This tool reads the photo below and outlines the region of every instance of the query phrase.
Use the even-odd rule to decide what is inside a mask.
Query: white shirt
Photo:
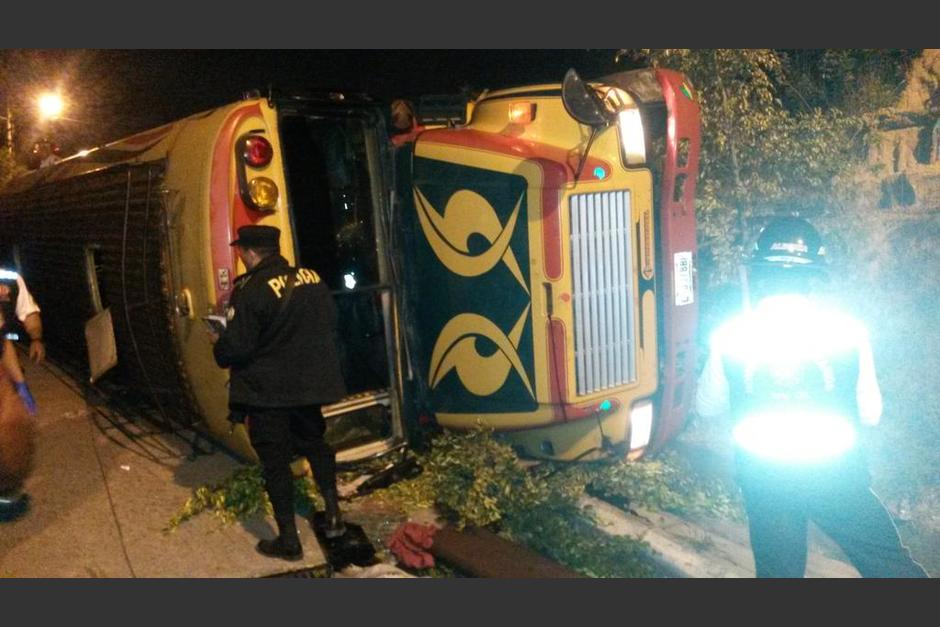
[[[18,274],[17,278],[18,288],[18,295],[15,309],[17,318],[23,323],[28,316],[34,313],[39,313],[40,309],[29,291],[23,279]]]
[[[872,352],[866,329],[861,323],[840,312],[828,311],[818,307],[804,296],[788,295],[766,298],[752,311],[739,316],[719,328],[711,338],[709,356],[699,379],[696,397],[696,412],[706,418],[719,416],[729,411],[729,386],[723,366],[725,355],[735,355],[747,362],[759,361],[762,356],[771,355],[778,360],[811,358],[813,354],[840,348],[855,348],[859,358],[858,380],[856,384],[856,398],[860,421],[867,425],[878,425],[882,412],[882,398],[876,377]]]
[[[18,273],[6,270],[0,270],[0,274],[5,274],[4,278],[10,278],[15,275],[18,287],[18,294],[15,306],[15,312],[16,316],[21,322],[25,322],[26,318],[33,313],[39,313],[40,309],[30,293],[23,279]],[[0,315],[1,320],[3,315]]]

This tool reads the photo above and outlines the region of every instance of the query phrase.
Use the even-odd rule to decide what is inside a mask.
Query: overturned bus
[[[27,279],[44,312],[49,355],[97,384],[113,382],[141,392],[166,424],[196,428],[250,459],[254,455],[242,426],[231,432],[227,417],[227,372],[216,367],[200,317],[223,312],[241,268],[229,243],[243,224],[268,224],[282,229],[281,253],[292,263],[315,269],[333,290],[340,314],[339,336],[349,397],[323,410],[340,462],[378,455],[403,445],[410,433],[434,423],[453,430],[487,426],[532,458],[574,460],[612,453],[635,455],[665,442],[682,425],[692,387],[696,317],[694,192],[699,147],[699,109],[687,79],[669,70],[637,70],[586,82],[570,71],[563,83],[487,92],[470,104],[467,119],[421,128],[393,144],[386,130],[385,109],[367,97],[329,92],[318,96],[249,98],[90,150],[14,180],[0,194],[0,249]]]

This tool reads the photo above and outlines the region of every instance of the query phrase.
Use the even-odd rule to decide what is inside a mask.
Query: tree
[[[707,283],[715,285],[733,278],[744,253],[768,215],[796,213],[810,218],[826,212],[830,205],[829,186],[834,176],[856,162],[862,121],[835,108],[825,111],[817,106],[791,112],[779,96],[788,79],[782,54],[770,49],[646,49],[623,55],[642,58],[654,66],[664,66],[683,71],[691,80],[702,108],[702,144],[696,205],[699,223],[700,267]]]

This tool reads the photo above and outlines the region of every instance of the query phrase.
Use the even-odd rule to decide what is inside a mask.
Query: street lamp
[[[54,120],[61,116],[64,109],[64,102],[59,94],[48,92],[41,95],[38,100],[38,105],[41,119],[46,120]]]
[[[65,108],[65,104],[63,99],[58,93],[50,92],[45,92],[38,97],[37,101],[37,105],[40,121],[44,122],[48,121],[53,122],[60,119]],[[13,153],[14,119],[13,113],[8,98],[5,108],[5,115],[0,115],[0,119],[5,123],[5,141],[8,154],[12,157]]]
[[[12,112],[9,103],[9,99],[7,98],[5,109],[6,116],[0,116],[0,119],[4,120],[6,129],[5,135],[6,147],[8,155],[12,160],[13,154],[13,140],[14,124]]]
[[[37,102],[40,124],[45,127],[44,137],[35,144],[32,153],[40,168],[59,161],[57,145],[51,141],[50,136],[56,132],[58,120],[63,119],[62,114],[65,107],[62,97],[57,92],[46,92],[39,95]]]

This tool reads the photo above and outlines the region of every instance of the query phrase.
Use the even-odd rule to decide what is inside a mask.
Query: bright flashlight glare
[[[345,273],[344,276],[344,284],[347,289],[354,289],[357,282],[354,273]]]
[[[725,352],[739,361],[750,364],[772,364],[776,366],[791,366],[823,356],[832,356],[858,345],[867,332],[862,325],[837,311],[828,311],[808,307],[803,296],[780,295],[763,300],[755,310],[719,330],[715,338]]]
[[[41,115],[45,118],[52,119],[61,115],[64,108],[64,104],[62,98],[57,94],[51,93],[47,93],[40,96],[38,103]]]
[[[758,414],[744,418],[733,430],[733,438],[742,448],[760,457],[773,461],[798,464],[820,462],[836,458],[853,447],[856,440],[856,431],[849,421],[837,415],[815,412],[798,412],[776,411]]]

